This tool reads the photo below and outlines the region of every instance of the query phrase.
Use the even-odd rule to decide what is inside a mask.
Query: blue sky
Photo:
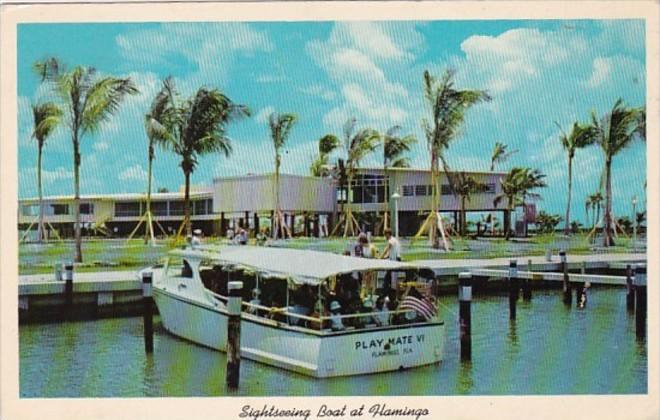
[[[70,66],[80,64],[95,66],[101,73],[133,77],[141,93],[125,101],[117,115],[97,134],[82,139],[81,193],[141,192],[146,188],[146,140],[142,119],[163,78],[172,74],[182,95],[188,97],[200,86],[218,87],[236,102],[248,105],[254,116],[229,126],[235,152],[229,159],[213,155],[202,159],[192,179],[196,184],[209,183],[213,177],[273,171],[273,154],[266,118],[271,111],[294,112],[300,120],[291,133],[282,165],[284,172],[306,174],[316,151],[316,140],[329,132],[340,136],[343,124],[349,116],[357,118],[359,127],[369,126],[382,131],[399,124],[403,132],[415,134],[420,141],[411,154],[413,166],[425,168],[430,164],[420,122],[428,112],[422,97],[422,73],[426,69],[439,76],[448,66],[456,70],[457,87],[486,89],[494,100],[469,110],[462,134],[446,153],[454,169],[487,170],[494,142],[501,141],[520,151],[498,169],[505,171],[514,166],[531,166],[548,175],[540,208],[563,215],[566,190],[566,155],[560,145],[555,121],[567,129],[574,120],[587,121],[592,111],[602,115],[620,96],[629,106],[642,106],[646,101],[644,24],[642,20],[499,21],[295,22],[265,23],[22,24],[18,28],[19,197],[36,196],[36,144],[30,137],[32,126],[30,104],[50,95],[29,69],[33,61],[54,55]],[[614,159],[614,203],[617,214],[629,214],[632,195],[643,197],[646,163],[645,146],[638,142]],[[45,195],[73,193],[71,140],[65,126],[48,140],[43,164]],[[597,190],[603,162],[600,149],[596,147],[578,151],[575,160],[573,214],[583,220],[585,196]],[[177,190],[184,180],[175,155],[158,150],[154,168],[154,186]],[[380,160],[376,154],[363,165],[377,165]]]

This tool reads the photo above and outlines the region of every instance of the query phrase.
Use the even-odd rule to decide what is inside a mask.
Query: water
[[[472,306],[473,360],[469,363],[460,362],[456,314],[458,305],[455,295],[441,297],[442,310],[447,326],[444,360],[441,364],[398,372],[342,378],[314,379],[246,360],[241,360],[241,387],[233,395],[276,396],[319,395],[484,395],[549,394],[626,394],[647,392],[647,341],[635,339],[634,317],[625,310],[625,291],[614,288],[591,289],[587,310],[564,307],[558,290],[535,291],[532,302],[519,302],[515,325],[508,320],[508,298],[504,295],[476,296]],[[167,333],[155,318],[154,355],[144,356],[141,318],[133,317],[54,324],[21,325],[19,329],[20,351],[20,396],[25,397],[83,397],[208,396],[229,394],[224,385],[225,355],[177,338]]]

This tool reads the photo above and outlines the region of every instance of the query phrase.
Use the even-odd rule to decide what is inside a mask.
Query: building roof
[[[146,193],[117,193],[113,194],[100,194],[80,195],[80,201],[133,201],[146,200]],[[152,193],[151,196],[152,201],[158,201],[180,199],[184,198],[184,192],[168,192],[166,193]],[[213,192],[210,190],[206,191],[190,191],[190,199],[203,198],[208,198],[212,197]],[[44,201],[71,201],[74,199],[73,195],[44,196]],[[21,202],[37,202],[39,198],[33,197],[20,199]]]
[[[407,270],[419,268],[415,265],[383,259],[371,259],[347,256],[325,252],[284,248],[248,246],[244,245],[228,246],[216,246],[206,245],[172,251],[171,253],[183,257],[190,257],[213,260],[250,269],[269,277],[288,279],[297,284],[304,284],[317,285],[332,276],[360,271],[387,270]]]

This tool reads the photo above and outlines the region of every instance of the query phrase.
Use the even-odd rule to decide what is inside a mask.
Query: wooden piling
[[[532,296],[531,283],[531,279],[524,279],[523,282],[522,292],[524,301],[527,301],[531,300]],[[528,271],[532,273],[532,260],[528,258]]]
[[[241,323],[241,313],[242,299],[241,295],[243,286],[243,282],[239,281],[232,281],[228,283],[229,297],[227,307],[228,312],[227,329],[227,341],[226,348],[227,354],[226,377],[226,383],[229,389],[235,389],[239,387],[240,367],[240,345]]]
[[[73,270],[74,268],[73,263],[67,263],[64,268],[64,276],[65,286],[64,290],[65,304],[67,313],[72,310],[73,298]]]
[[[471,312],[472,290],[472,274],[463,272],[465,273],[459,273],[459,325],[460,347],[461,360],[471,360]]]
[[[587,293],[588,283],[581,282],[583,283],[577,283],[575,288],[576,292],[576,305],[578,308],[582,308],[586,307],[587,299]],[[582,275],[586,275],[586,262],[583,261],[581,265],[580,271]]]
[[[627,289],[626,300],[626,307],[629,312],[634,312],[635,308],[635,291],[633,285],[633,272],[631,264],[626,264],[626,285]]]
[[[564,250],[560,250],[559,255],[560,257],[561,269],[563,273],[563,302],[567,305],[571,305],[572,301],[572,293],[571,286],[569,281],[568,268],[566,253]]]
[[[143,318],[143,329],[145,349],[145,353],[153,353],[153,297],[152,288],[153,272],[142,272]]]
[[[636,297],[635,316],[636,334],[637,338],[644,338],[646,334],[646,323],[647,301],[647,273],[646,266],[639,265],[635,268],[634,285]]]
[[[519,295],[519,283],[517,275],[518,274],[517,261],[515,260],[510,260],[509,265],[509,274],[508,278],[509,288],[509,311],[511,320],[516,320],[516,306]]]

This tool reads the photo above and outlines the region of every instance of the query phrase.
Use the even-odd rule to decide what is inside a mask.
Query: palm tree
[[[328,171],[329,159],[329,155],[340,146],[340,140],[335,136],[331,134],[328,134],[319,139],[318,144],[318,156],[312,163],[310,167],[310,171],[313,176],[327,176],[331,173]]]
[[[456,177],[456,183],[454,187],[456,193],[460,198],[460,225],[459,234],[464,237],[466,230],[466,205],[467,201],[470,201],[472,194],[483,192],[487,189],[487,185],[478,181],[472,176],[464,172],[459,172]]]
[[[555,123],[559,128],[561,132],[561,134],[559,138],[563,148],[567,151],[568,157],[568,185],[567,204],[565,216],[565,223],[564,234],[569,236],[570,230],[570,212],[572,189],[572,164],[576,150],[587,146],[593,144],[594,140],[594,130],[587,125],[582,125],[575,121],[569,134],[565,133],[559,124]]]
[[[401,126],[393,126],[387,131],[383,137],[383,164],[384,174],[388,187],[385,192],[385,198],[388,204],[388,208],[384,215],[382,222],[383,229],[388,228],[388,215],[390,211],[389,206],[389,176],[388,172],[389,168],[405,168],[410,167],[410,159],[402,154],[410,151],[412,146],[417,140],[414,135],[398,136]]]
[[[622,99],[618,99],[610,111],[603,115],[600,119],[593,112],[591,127],[594,131],[595,142],[600,145],[604,155],[605,161],[604,173],[605,185],[604,234],[603,247],[614,246],[613,236],[612,203],[612,175],[611,170],[613,158],[641,135],[643,121],[642,114],[644,112],[642,108],[627,108]]]
[[[45,236],[43,195],[42,186],[42,158],[43,148],[47,139],[57,127],[61,121],[62,111],[58,106],[51,102],[37,104],[32,106],[34,125],[32,136],[37,142],[38,151],[37,170],[39,206],[39,216],[37,234],[38,232],[38,242],[41,243]]]
[[[171,97],[170,93],[173,88],[173,82],[171,77],[167,77],[164,81],[161,89],[153,100],[148,113],[145,116],[145,129],[148,140],[148,167],[147,176],[148,180],[145,219],[147,229],[145,229],[145,245],[151,236],[151,245],[155,245],[151,207],[152,167],[153,161],[155,157],[155,147],[157,144],[164,146],[167,141],[171,140],[171,134],[168,128],[172,123],[168,119],[171,111],[170,104]]]
[[[547,176],[543,174],[537,169],[525,168],[522,184],[522,190],[520,194],[521,204],[525,210],[524,217],[524,235],[527,236],[528,228],[528,222],[526,208],[527,199],[532,199],[537,200],[541,198],[540,194],[531,191],[533,190],[546,187],[547,185],[544,179]]]
[[[359,225],[352,213],[351,199],[352,195],[352,182],[361,161],[365,157],[376,150],[381,138],[380,134],[376,130],[369,128],[364,128],[355,132],[356,118],[351,118],[344,124],[344,145],[346,152],[345,170],[346,175],[347,197],[348,205],[344,206],[344,209],[342,218],[333,230],[333,234],[343,223],[344,227],[344,238],[350,235],[353,236],[360,231]],[[342,166],[341,161],[339,166]]]
[[[592,212],[592,231],[596,227],[600,220],[600,214],[601,204],[603,200],[602,194],[600,191],[593,194],[589,195],[587,202],[591,206]]]
[[[513,167],[501,181],[501,186],[502,192],[496,196],[493,203],[496,208],[503,199],[507,199],[507,214],[504,219],[505,240],[510,238],[510,215],[515,210],[515,206],[519,204],[524,206],[528,198],[539,198],[538,194],[533,192],[532,190],[546,186],[545,181],[542,179],[546,176],[536,169]]]
[[[498,141],[495,144],[491,156],[490,172],[494,172],[496,164],[503,163],[508,160],[509,157],[518,152],[517,148],[516,150],[508,151],[508,145],[505,144]]]
[[[168,104],[166,123],[167,130],[170,134],[164,143],[165,148],[169,149],[181,158],[180,166],[183,172],[185,180],[184,201],[184,220],[177,234],[178,238],[185,226],[187,236],[191,236],[192,230],[190,215],[190,177],[197,166],[199,157],[207,154],[216,153],[229,157],[232,151],[231,139],[226,135],[227,125],[234,120],[250,115],[249,109],[243,105],[235,104],[224,94],[217,89],[199,88],[193,97],[181,103],[177,102],[177,93],[173,83],[169,83],[166,93]]]
[[[438,249],[439,245],[437,241],[439,196],[438,191],[438,175],[439,163],[442,163],[443,171],[449,175],[449,168],[445,159],[444,153],[448,148],[452,141],[458,138],[465,116],[465,112],[473,105],[483,101],[490,101],[490,96],[483,90],[457,90],[454,86],[454,71],[448,69],[440,79],[435,79],[427,69],[424,73],[424,95],[432,117],[431,121],[424,119],[421,123],[426,136],[431,158],[432,197],[431,212],[416,236],[420,236],[427,231],[433,247]]]
[[[281,213],[279,198],[279,182],[281,159],[281,149],[284,145],[296,120],[295,114],[284,114],[272,113],[269,118],[269,125],[275,153],[275,203],[274,220],[272,232],[273,238],[277,238],[279,233],[284,237],[287,231],[282,212]]]
[[[491,154],[490,172],[494,172],[497,164],[503,163],[507,161],[512,154],[519,152],[516,150],[508,151],[508,146],[504,143],[497,141],[494,146],[493,150]],[[493,237],[495,234],[495,216],[492,212],[490,215],[491,229],[491,233]]]
[[[80,143],[86,134],[93,134],[99,131],[104,123],[110,120],[111,116],[117,112],[122,101],[127,95],[137,94],[138,90],[130,78],[119,78],[111,76],[100,77],[93,67],[77,66],[68,72],[56,58],[51,58],[41,62],[36,62],[33,67],[42,80],[52,82],[55,91],[60,97],[66,110],[66,116],[72,137],[74,170],[74,202],[75,224],[75,262],[82,262],[80,208],[80,176],[79,171],[81,162]]]

